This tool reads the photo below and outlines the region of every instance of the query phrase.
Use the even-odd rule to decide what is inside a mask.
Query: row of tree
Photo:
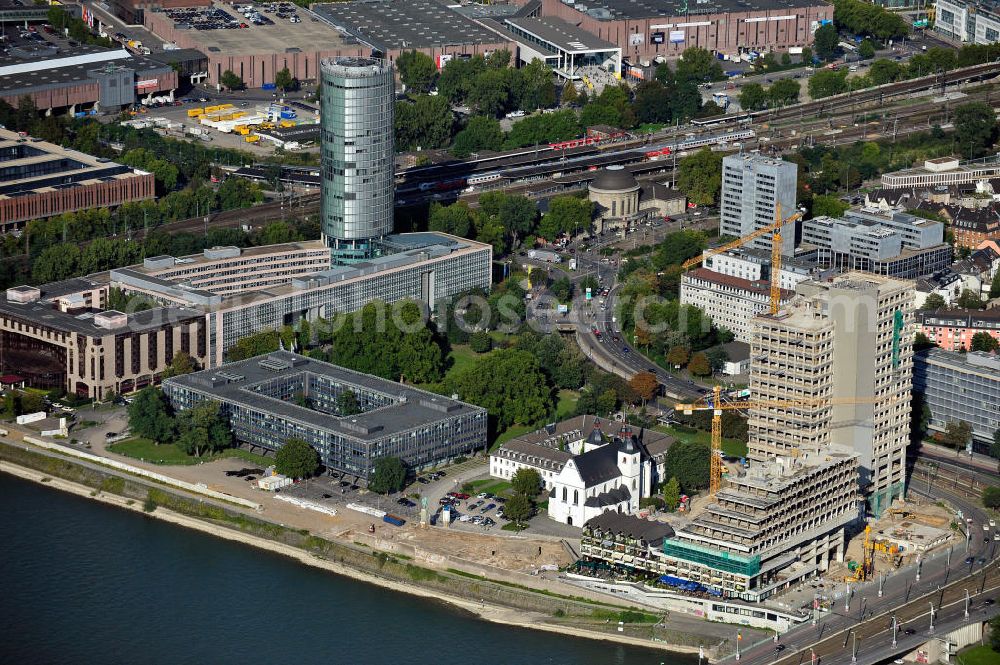
[[[798,80],[788,78],[777,81],[766,89],[759,83],[748,83],[742,87],[739,98],[740,106],[744,111],[758,111],[768,107],[781,107],[798,103],[801,90],[801,86]]]
[[[501,192],[487,192],[480,195],[478,208],[473,208],[463,201],[444,206],[436,202],[431,204],[427,226],[432,230],[445,232],[491,244],[498,255],[504,255],[519,244],[533,245],[537,236],[551,240],[563,234],[575,234],[591,229],[593,210],[593,204],[588,199],[571,195],[557,196],[550,199],[547,212],[540,216],[535,202],[521,195],[511,195]]]

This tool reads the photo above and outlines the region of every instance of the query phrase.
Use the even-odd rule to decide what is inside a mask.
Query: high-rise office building
[[[729,236],[743,237],[758,229],[774,224],[776,204],[780,204],[783,218],[793,214],[796,208],[797,165],[780,159],[754,154],[738,153],[723,158],[722,184],[720,199],[720,234]],[[789,256],[793,254],[800,231],[797,222],[782,229],[782,254]],[[771,250],[771,233],[751,241],[747,246]]]
[[[392,62],[386,60],[363,57],[334,57],[321,62],[322,184],[322,232],[336,262],[350,262],[369,258],[379,253],[378,241],[393,231],[394,197],[394,78]]]
[[[751,339],[751,373],[750,388],[754,401],[775,403],[749,411],[749,456],[760,461],[777,456],[817,451],[829,444],[852,450],[859,456],[862,488],[872,514],[879,515],[905,491],[905,457],[909,436],[910,395],[912,384],[913,301],[915,288],[911,282],[852,271],[829,282],[805,281],[796,286],[796,297],[776,314],[755,317]]]

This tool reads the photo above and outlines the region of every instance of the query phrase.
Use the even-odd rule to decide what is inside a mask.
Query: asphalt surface
[[[878,580],[856,586],[848,604],[838,601],[832,612],[820,617],[817,626],[807,622],[782,635],[779,642],[784,648],[780,654],[775,652],[775,645],[771,640],[743,648],[740,663],[795,665],[812,662],[828,664],[852,663],[852,647],[857,642],[857,663],[880,663],[917,648],[931,638],[939,637],[974,620],[986,620],[1000,611],[997,605],[987,606],[984,601],[1000,596],[1000,570],[996,557],[999,543],[993,540],[994,529],[990,529],[988,543],[983,540],[983,524],[988,525],[989,515],[971,500],[932,486],[929,497],[947,502],[973,520],[969,528],[968,551],[964,544],[943,549],[928,556],[919,563],[902,568],[883,580],[883,596],[878,598]],[[897,616],[896,647],[892,645],[892,616]],[[964,617],[966,589],[970,595],[970,618]],[[934,630],[930,630],[931,604],[935,611]],[[911,492],[925,494],[912,487]],[[966,563],[967,557],[972,557],[972,564]]]

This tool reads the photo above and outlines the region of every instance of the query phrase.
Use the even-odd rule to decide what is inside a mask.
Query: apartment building
[[[985,332],[1000,342],[1000,309],[978,310],[960,309],[924,311],[916,312],[917,329],[944,350],[957,352],[971,349],[972,339],[977,333]]]
[[[963,42],[981,44],[993,44],[1000,41],[1000,10],[995,2],[982,2],[975,0],[936,0],[934,30],[949,38]]]
[[[724,157],[720,201],[720,235],[738,237],[746,236],[756,230],[775,223],[776,207],[780,203],[783,218],[793,214],[796,207],[797,165],[780,159],[749,153],[739,153]],[[799,235],[798,222],[782,229],[782,254],[788,256],[793,254]],[[749,242],[748,247],[771,250],[771,233]]]
[[[956,353],[936,348],[914,354],[914,391],[922,395],[924,403],[929,407],[931,416],[929,427],[933,431],[944,432],[949,421],[965,422],[972,426],[973,445],[979,452],[988,453],[995,433],[1000,427],[1000,357],[982,352]]]
[[[695,306],[702,310],[716,326],[723,327],[731,331],[736,340],[749,343],[752,335],[750,323],[757,314],[768,311],[770,307],[770,283],[759,279],[751,280],[716,272],[705,268],[699,268],[681,275],[680,298],[681,303]],[[793,294],[791,290],[782,289],[780,302],[785,303]]]
[[[851,272],[826,282],[805,281],[796,288],[796,295],[777,315],[760,315],[752,322],[750,390],[757,400],[775,402],[774,406],[749,410],[749,457],[762,461],[776,456],[814,451],[832,445],[854,451],[859,457],[861,487],[872,513],[879,516],[893,499],[905,495],[905,453],[908,442],[912,360],[914,283],[865,273]]]

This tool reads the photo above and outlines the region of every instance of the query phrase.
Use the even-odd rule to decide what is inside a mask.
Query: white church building
[[[593,416],[579,416],[517,438],[505,443],[490,456],[490,473],[493,477],[510,480],[519,468],[533,468],[538,472],[548,492],[548,513],[551,518],[563,523],[580,527],[593,517],[609,511],[633,515],[639,508],[639,500],[652,495],[663,481],[663,466],[666,452],[675,439],[661,433],[647,430],[634,433],[628,425],[612,421],[604,422]]]

